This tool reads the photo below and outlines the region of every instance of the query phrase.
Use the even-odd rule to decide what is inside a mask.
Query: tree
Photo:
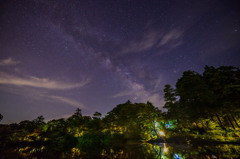
[[[179,118],[190,123],[195,122],[197,126],[198,120],[204,125],[202,120],[207,118],[213,120],[215,115],[221,128],[224,129],[227,122],[234,130],[235,126],[239,127],[237,121],[234,116],[238,115],[240,111],[239,107],[240,103],[240,71],[238,68],[230,66],[222,66],[217,68],[206,66],[203,75],[193,71],[185,71],[180,79],[179,78],[176,84],[176,89],[173,89],[170,85],[166,85],[164,91],[165,104],[164,107],[168,109],[168,117],[179,119]]]
[[[94,118],[96,118],[100,119],[102,114],[99,112],[95,112],[93,115]]]
[[[174,89],[169,85],[165,85],[164,92],[164,94],[165,104],[163,108],[167,109],[168,110],[167,117],[170,119],[178,119],[179,114],[181,114],[181,109],[179,109],[179,104],[177,100],[176,90]]]
[[[178,96],[179,95],[180,99],[179,101],[182,109],[183,109],[186,116],[189,121],[197,121],[198,119],[207,117],[208,114],[209,116],[209,108],[213,106],[215,101],[215,97],[213,93],[205,82],[200,74],[196,72],[192,71],[185,71],[180,79],[179,78],[176,84],[177,92]]]
[[[67,120],[71,126],[76,127],[77,127],[83,124],[83,117],[81,111],[81,109],[79,108],[77,108],[75,113],[70,117],[67,119]]]
[[[152,103],[148,102],[146,103],[148,104],[140,103],[135,103],[133,104],[129,101],[125,102],[127,103],[117,105],[113,110],[108,113],[108,115],[102,120],[108,125],[108,129],[112,130],[114,133],[118,133],[123,134],[126,138],[145,139],[147,140],[151,138],[151,135],[158,135],[158,133],[157,128],[156,128],[154,123],[158,122],[161,118],[162,112],[152,105]]]
[[[35,119],[32,121],[37,124],[42,125],[46,122],[44,122],[44,118],[41,114],[41,116],[39,116]]]
[[[167,84],[168,85],[165,85],[164,91],[165,95],[164,93],[164,98],[167,104],[168,102],[170,105],[174,103],[175,103],[177,98],[176,97],[176,92],[171,86]]]
[[[0,116],[0,122],[3,118],[3,115],[1,113]]]
[[[205,81],[213,92],[216,97],[214,111],[216,114],[217,118],[223,127],[223,123],[222,125],[221,120],[220,114],[222,117],[226,117],[230,123],[233,129],[235,128],[233,123],[231,119],[232,118],[235,123],[235,125],[239,127],[238,123],[236,121],[234,116],[239,114],[240,110],[239,111],[240,100],[239,102],[240,92],[240,69],[236,67],[230,66],[221,66],[217,68],[215,68],[212,66],[205,66],[205,70],[203,74],[203,77]]]
[[[63,119],[60,119],[56,120],[52,120],[47,123],[44,127],[45,131],[42,135],[43,137],[47,139],[47,143],[45,146],[49,153],[52,154],[53,154],[59,158],[61,158],[60,155],[62,152],[66,152],[71,150],[77,143],[77,139],[72,135],[74,134],[69,134],[67,128],[68,130],[68,123]]]
[[[78,117],[82,117],[82,112],[80,111],[83,111],[79,108],[77,108],[75,114],[74,115]]]

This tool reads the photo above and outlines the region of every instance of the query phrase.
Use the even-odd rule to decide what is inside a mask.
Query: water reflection
[[[84,158],[104,158],[129,159],[193,159],[221,159],[225,158],[228,159],[236,159],[240,157],[240,146],[238,145],[211,145],[195,146],[185,145],[181,145],[162,143],[154,144],[146,143],[144,144],[130,144],[114,146],[108,149],[102,149],[101,153],[94,154],[93,152],[89,153],[85,151],[86,152],[79,153],[81,154],[77,157]]]
[[[139,144],[133,143],[135,144],[113,144],[108,146],[104,146],[96,145],[93,147],[89,147],[85,149],[81,149],[76,147],[72,148],[70,151],[54,153],[46,147],[33,147],[35,146],[19,147],[13,150],[18,153],[19,156],[15,156],[15,158],[77,158],[88,159],[95,158],[102,159],[100,158],[109,159],[235,159],[240,158],[240,145],[233,144],[209,145],[184,145],[165,143],[159,143],[151,144],[149,143]],[[9,154],[5,154],[5,158],[9,158]]]
[[[151,151],[155,154],[153,158],[156,159],[173,159],[171,158],[178,159],[187,159],[192,158],[205,159],[218,159],[223,158],[230,159],[236,159],[240,157],[240,145],[229,144],[211,145],[203,145],[201,146],[197,145],[193,146],[187,145],[181,145],[162,143],[158,143],[160,144],[144,144],[141,146],[146,147],[150,150],[147,152],[151,152]]]
[[[139,158],[160,159],[187,159],[191,158],[206,159],[212,159],[217,158],[215,159],[224,158],[235,159],[239,158],[240,150],[240,146],[238,145],[213,145],[199,146],[179,145],[162,143],[156,144],[151,144],[147,143],[145,144],[141,144],[125,145],[120,149],[122,150],[115,151],[115,154],[105,156],[105,157],[110,158]],[[111,152],[114,153],[114,151]]]

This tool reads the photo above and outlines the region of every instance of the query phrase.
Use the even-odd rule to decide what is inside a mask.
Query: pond
[[[235,159],[240,158],[240,145],[229,144],[207,145],[199,146],[195,145],[182,145],[163,143],[153,144],[147,143],[143,143],[145,144],[128,144],[120,146],[115,146],[107,150],[106,149],[102,151],[100,156],[93,153],[87,153],[82,157],[90,158],[94,158],[95,157],[99,158],[104,158],[135,159],[224,159],[222,158],[231,159]]]
[[[67,158],[96,159],[236,159],[240,158],[240,145],[236,144],[226,144],[204,145],[188,145],[168,143],[153,143],[155,144],[147,143],[133,143],[131,144],[115,144],[107,146],[102,147],[97,145],[90,147],[80,148],[73,148],[65,152],[60,151],[54,152],[50,150],[43,147],[28,146],[24,147],[16,147],[11,150],[5,150],[3,154],[0,154],[2,158],[33,158],[37,159],[54,158]]]

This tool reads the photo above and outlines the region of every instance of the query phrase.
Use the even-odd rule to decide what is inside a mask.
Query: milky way
[[[174,85],[177,80],[181,76],[183,71],[192,70],[202,73],[205,65],[209,65],[217,67],[223,65],[231,65],[239,67],[240,61],[240,15],[237,1],[204,0],[200,1],[183,0],[163,1],[154,1],[94,0],[85,1],[73,0],[58,0],[54,1],[42,0],[6,0],[1,2],[0,15],[0,112],[4,117],[2,123],[18,122],[26,119],[31,120],[40,115],[44,116],[46,120],[57,118],[67,117],[74,113],[76,108],[81,108],[84,115],[91,115],[98,110],[104,115],[118,104],[123,103],[129,100],[133,102],[151,102],[161,110],[164,104],[163,89],[165,84]]]

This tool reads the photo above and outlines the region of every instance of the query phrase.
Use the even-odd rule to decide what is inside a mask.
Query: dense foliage
[[[1,135],[1,155],[7,158],[11,155],[21,156],[26,157],[31,156],[59,158],[68,158],[72,156],[83,156],[89,154],[100,156],[104,153],[110,154],[114,152],[109,145],[115,144],[122,144],[132,140],[137,141],[155,139],[159,137],[159,127],[156,127],[156,122],[162,120],[163,118],[161,111],[156,108],[149,101],[147,104],[141,103],[132,103],[128,100],[126,103],[118,105],[103,118],[101,118],[101,113],[95,112],[92,117],[88,116],[82,116],[81,109],[77,109],[75,113],[70,117],[66,119],[62,119],[52,120],[46,123],[45,124],[43,116],[39,116],[36,120],[30,121],[26,120],[19,123],[20,124],[1,125],[0,129]],[[79,153],[82,151],[86,153]]]
[[[175,90],[170,85],[166,85],[164,90],[165,94],[165,100],[166,102],[164,107],[168,110],[167,115],[167,119],[176,121],[177,127],[178,130],[189,135],[195,136],[210,140],[227,141],[239,140],[239,134],[240,103],[240,71],[238,68],[230,66],[222,66],[217,68],[206,66],[204,71],[202,75],[196,72],[192,71],[185,71],[180,79],[177,81]]]

